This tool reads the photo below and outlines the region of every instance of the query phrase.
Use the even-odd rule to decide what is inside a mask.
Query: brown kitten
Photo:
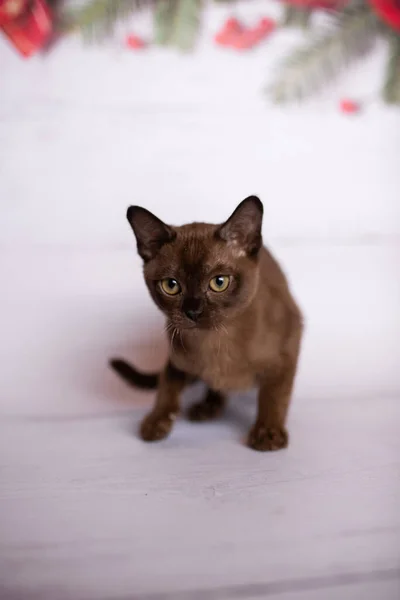
[[[196,379],[202,379],[209,388],[204,400],[191,407],[189,416],[192,420],[201,421],[214,418],[222,412],[226,393],[233,390],[245,390],[257,385],[259,389],[257,419],[249,434],[248,445],[258,451],[275,450],[288,446],[288,436],[285,426],[297,364],[302,333],[302,316],[289,290],[286,278],[277,263],[262,243],[263,205],[257,197],[251,196],[242,202],[227,221],[221,225],[194,223],[178,227],[166,225],[146,209],[136,206],[128,208],[127,217],[136,237],[138,251],[144,262],[144,277],[153,300],[167,318],[167,330],[170,341],[170,354],[168,364],[160,374],[143,375],[122,360],[111,361],[112,366],[125,379],[140,387],[150,388],[159,387],[154,408],[141,424],[141,437],[147,441],[160,440],[169,434],[180,407],[179,396],[185,385]]]

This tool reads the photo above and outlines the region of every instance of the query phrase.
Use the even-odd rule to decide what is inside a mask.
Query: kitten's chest
[[[201,379],[212,389],[222,391],[244,390],[252,387],[255,383],[256,374],[249,359],[246,344],[239,344],[228,336],[214,335],[212,334],[199,339],[186,341],[186,347],[177,346],[173,354],[173,362],[179,368]]]

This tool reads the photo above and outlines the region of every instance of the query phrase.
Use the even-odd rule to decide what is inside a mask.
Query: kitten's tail
[[[159,378],[159,374],[155,373],[143,373],[137,370],[137,369],[121,359],[111,359],[109,363],[112,369],[125,381],[129,384],[142,389],[153,390],[158,387]]]

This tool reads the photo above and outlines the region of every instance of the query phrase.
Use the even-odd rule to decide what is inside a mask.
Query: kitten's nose
[[[200,309],[195,309],[197,310],[191,309],[187,309],[185,312],[186,316],[191,320],[195,322],[197,321],[202,312],[202,310]]]
[[[184,313],[188,318],[194,322],[196,322],[203,311],[203,303],[202,299],[194,297],[188,297],[184,299],[182,309]]]

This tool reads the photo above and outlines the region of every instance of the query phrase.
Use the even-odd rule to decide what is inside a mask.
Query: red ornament
[[[131,49],[143,49],[146,45],[146,43],[139,37],[133,34],[131,34],[127,36],[126,41],[126,46]]]
[[[370,0],[370,3],[375,11],[381,19],[393,29],[399,31],[400,31],[400,0]]]
[[[45,0],[0,0],[0,27],[3,32],[20,53],[23,57],[29,57],[43,47],[49,39],[52,32],[52,21],[49,8]]]
[[[271,18],[267,17],[263,17],[265,18],[261,18],[259,23],[256,28],[257,31],[261,34],[261,33],[265,36],[273,32],[276,28],[276,21]]]
[[[25,9],[27,5],[27,0],[0,0],[0,26],[9,23],[17,18]]]
[[[239,33],[243,30],[243,26],[241,22],[237,19],[233,17],[232,17],[228,19],[227,20],[224,27],[225,30],[230,32]]]
[[[249,29],[245,31],[239,36],[234,40],[232,44],[234,48],[239,50],[250,49],[257,45],[259,41],[259,37],[254,30]]]
[[[222,29],[215,35],[215,41],[218,45],[227,46],[231,46],[239,35],[241,35],[244,30],[243,25],[235,18],[229,18],[226,22]]]
[[[283,0],[284,4],[288,4],[299,8],[310,9],[322,9],[331,10],[340,9],[348,3],[348,0]]]
[[[273,19],[267,18],[262,18],[256,27],[245,30],[242,34],[238,35],[234,41],[233,46],[237,49],[250,49],[257,45],[261,41],[269,36],[273,32],[276,27],[276,23]]]
[[[353,114],[358,113],[361,109],[361,107],[359,103],[353,100],[349,99],[342,99],[340,102],[340,108],[341,112],[348,114]]]

